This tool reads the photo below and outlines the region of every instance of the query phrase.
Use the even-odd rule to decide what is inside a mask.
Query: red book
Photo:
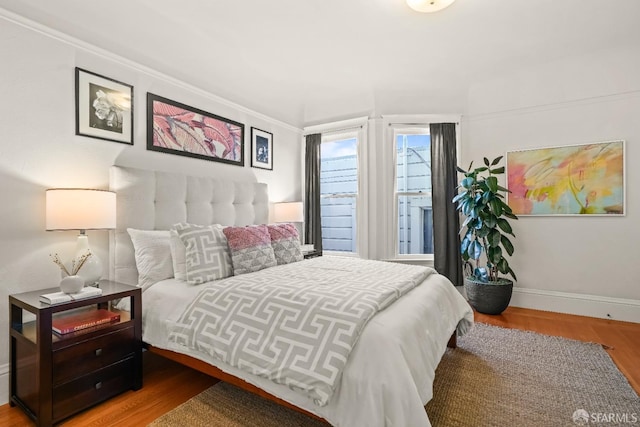
[[[117,322],[120,320],[120,314],[114,313],[105,309],[99,309],[95,310],[89,310],[76,313],[63,314],[54,318],[52,321],[52,330],[58,334],[66,334],[92,327],[105,324]]]

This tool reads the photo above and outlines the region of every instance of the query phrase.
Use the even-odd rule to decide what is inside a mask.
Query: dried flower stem
[[[82,267],[88,258],[92,255],[90,251],[88,251],[80,257],[78,261],[78,263],[72,270],[73,275],[76,275]],[[75,264],[75,260],[74,258],[74,262]]]
[[[90,251],[87,251],[86,253],[80,256],[76,263],[75,257],[72,262],[71,274],[69,271],[59,258],[58,254],[52,255],[50,254],[54,263],[59,266],[62,271],[68,276],[76,275],[90,256],[92,255]]]
[[[56,252],[56,254],[52,256],[50,253],[50,257],[52,257],[53,262],[60,267],[63,272],[69,276],[71,275],[67,269],[64,265],[60,260],[58,255]]]

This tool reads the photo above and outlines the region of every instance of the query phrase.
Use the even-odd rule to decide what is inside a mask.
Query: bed
[[[269,201],[266,184],[254,182],[227,182],[220,179],[113,166],[110,172],[110,188],[117,193],[117,227],[112,236],[110,259],[111,277],[118,281],[143,287],[143,339],[152,351],[337,426],[431,426],[423,406],[432,398],[432,386],[436,368],[451,338],[465,333],[472,327],[473,315],[471,308],[446,278],[429,269],[375,261],[322,257],[267,268],[260,271],[196,285],[171,277],[160,277],[150,283],[142,281],[136,263],[136,256],[128,229],[153,230],[161,234],[178,223],[233,226],[264,224],[268,222]],[[300,282],[300,277],[317,278],[310,286],[318,286],[318,280],[335,273],[327,270],[336,270],[344,277],[354,277],[354,286],[386,286],[406,270],[410,278],[389,294],[396,295],[380,306],[360,328],[338,372],[333,374],[336,383],[328,389],[300,390],[296,383],[271,377],[258,369],[251,370],[239,365],[202,345],[190,347],[176,339],[190,310],[199,313],[194,302],[209,295],[260,280],[282,281],[281,286]],[[377,269],[388,270],[390,279],[379,285]]]

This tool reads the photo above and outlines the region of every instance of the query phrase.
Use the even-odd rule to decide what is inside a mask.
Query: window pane
[[[356,197],[322,197],[321,202],[322,242],[324,250],[331,251],[351,252],[356,253]]]
[[[397,192],[415,192],[420,191],[427,192],[431,192],[430,153],[430,135],[426,134],[397,134],[396,138],[397,158]]]
[[[399,241],[398,254],[433,254],[433,227],[432,218],[431,195],[430,194],[423,196],[404,196],[400,195],[398,198],[398,237]]]
[[[357,138],[351,138],[330,142],[323,142],[321,145],[321,170],[320,189],[321,195],[334,194],[357,194]]]
[[[322,142],[321,147],[320,190],[321,194],[321,214],[323,250],[356,253],[356,206],[358,186],[358,180],[357,138],[353,137],[329,142]]]

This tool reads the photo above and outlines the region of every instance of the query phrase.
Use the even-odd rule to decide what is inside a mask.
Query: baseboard
[[[9,402],[9,364],[0,365],[0,405],[3,405]]]
[[[564,313],[630,322],[640,323],[640,300],[605,297],[601,296],[522,288],[514,287],[510,306]]]

